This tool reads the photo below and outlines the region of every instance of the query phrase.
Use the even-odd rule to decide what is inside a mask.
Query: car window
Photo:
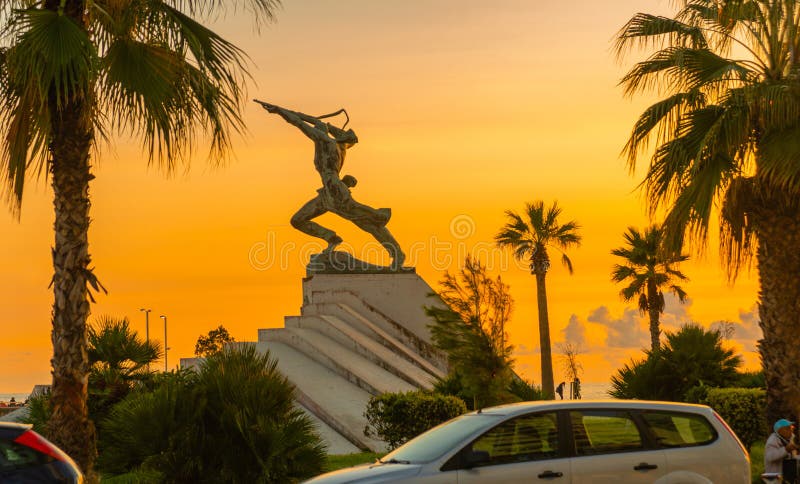
[[[45,456],[28,447],[13,442],[5,441],[0,441],[0,470],[6,470],[17,469],[25,467],[37,465],[47,460]]]
[[[473,451],[483,451],[488,453],[489,461],[483,465],[492,465],[554,458],[558,456],[558,437],[557,414],[553,412],[526,415],[509,420],[495,427],[474,441],[471,447]]]
[[[646,411],[642,416],[647,425],[660,445],[666,447],[684,447],[708,444],[716,440],[717,434],[712,426],[704,417],[700,415],[677,412],[655,411]]]
[[[570,417],[576,455],[591,455],[634,450],[643,448],[643,443],[641,435],[630,413],[626,411],[604,410],[583,410],[579,411],[570,411]]]
[[[382,461],[394,460],[412,463],[425,463],[437,459],[445,453],[459,447],[461,443],[473,434],[484,428],[489,428],[503,417],[495,415],[474,413],[461,416],[440,425],[420,435],[383,457]]]

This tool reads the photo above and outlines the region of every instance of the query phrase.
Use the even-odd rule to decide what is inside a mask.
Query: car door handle
[[[537,476],[542,479],[553,478],[558,478],[563,476],[563,472],[555,472],[548,470],[542,473]]]
[[[653,464],[649,464],[644,462],[634,466],[634,470],[640,471],[638,470],[650,470],[657,469],[659,465]]]

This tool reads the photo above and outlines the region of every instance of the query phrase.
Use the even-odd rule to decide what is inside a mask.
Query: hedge
[[[766,404],[766,393],[764,389],[744,388],[710,388],[702,403],[711,407],[724,418],[745,446],[749,449],[752,444],[765,439],[768,434],[765,412]]]
[[[412,391],[396,393],[385,393],[371,398],[364,414],[369,424],[364,428],[364,434],[371,437],[377,437],[387,442],[392,449],[404,443],[431,428],[466,412],[466,407],[463,401],[457,397],[423,391]]]

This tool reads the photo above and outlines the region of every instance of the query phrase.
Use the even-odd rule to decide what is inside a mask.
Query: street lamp
[[[152,310],[151,309],[139,308],[140,311],[145,313],[146,321],[146,340],[149,345],[149,314]],[[147,369],[149,372],[149,362],[147,365]]]
[[[167,355],[169,348],[167,344],[167,316],[163,315],[159,316],[164,322],[164,350],[165,368],[165,372],[168,372]]]
[[[151,309],[139,308],[140,311],[145,313],[146,321],[146,340],[149,344],[149,314],[152,310]]]

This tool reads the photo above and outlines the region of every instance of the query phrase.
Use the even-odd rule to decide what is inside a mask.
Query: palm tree
[[[135,391],[111,409],[109,416],[100,423],[103,451],[99,460],[105,475],[118,478],[123,482],[229,482],[233,483],[280,482],[298,482],[320,473],[325,463],[325,447],[308,415],[294,403],[294,386],[278,371],[275,357],[257,352],[253,344],[226,348],[208,357],[197,373],[185,370],[160,374],[152,391]]]
[[[161,358],[161,346],[156,342],[143,340],[131,327],[127,318],[101,317],[88,330],[88,354],[90,367],[89,384],[89,413],[95,423],[105,416],[111,406],[124,398],[136,386],[151,380],[152,375],[148,366]]]
[[[500,247],[508,247],[512,249],[516,259],[528,261],[531,272],[536,278],[541,357],[542,391],[551,400],[554,396],[554,387],[550,336],[545,279],[550,266],[548,248],[554,248],[562,253],[562,261],[571,275],[573,271],[572,264],[565,251],[571,247],[580,245],[581,238],[578,232],[580,227],[574,220],[560,225],[558,218],[561,213],[561,209],[556,202],[546,208],[543,201],[526,204],[525,218],[512,211],[506,211],[507,223],[494,238]]]
[[[686,0],[673,18],[638,13],[618,33],[618,51],[621,56],[629,47],[650,48],[656,52],[633,67],[621,81],[628,95],[653,88],[665,97],[645,110],[635,124],[626,147],[631,171],[640,157],[651,156],[643,185],[651,213],[665,211],[665,242],[677,254],[685,239],[702,247],[706,241],[710,222],[718,206],[721,230],[720,251],[731,281],[755,256],[760,280],[759,309],[763,338],[759,345],[767,386],[767,419],[793,416],[800,406],[800,387],[792,376],[800,354],[796,336],[800,331],[800,260],[797,249],[800,239],[800,60],[800,0]],[[656,144],[654,152],[648,149],[649,141]]]
[[[615,264],[612,274],[612,281],[618,283],[630,281],[628,285],[621,290],[620,294],[624,301],[628,302],[638,295],[638,306],[642,315],[649,313],[651,341],[651,351],[658,352],[660,331],[659,322],[660,316],[664,309],[664,296],[661,288],[666,287],[679,298],[680,302],[685,302],[686,292],[679,286],[672,283],[676,280],[685,281],[689,279],[682,273],[672,267],[676,264],[688,260],[688,255],[664,253],[661,249],[663,232],[660,227],[654,225],[645,229],[644,233],[631,226],[624,235],[627,245],[610,251],[612,254],[623,259],[623,264]]]
[[[645,357],[637,361],[632,360],[617,371],[611,378],[612,389],[608,392],[613,398],[678,401],[687,402],[690,390],[700,385],[708,387],[730,387],[738,377],[738,370],[743,360],[733,349],[724,347],[724,336],[716,329],[707,330],[695,323],[689,322],[674,332],[667,331],[664,346],[658,351],[645,351]]]
[[[83,469],[90,474],[95,451],[93,426],[87,416],[87,316],[90,310],[90,289],[103,290],[92,270],[88,242],[92,150],[115,133],[141,134],[149,159],[169,167],[187,158],[201,128],[210,140],[212,160],[220,160],[229,152],[231,135],[243,128],[241,113],[244,100],[241,84],[247,75],[246,58],[241,50],[195,20],[231,6],[247,9],[257,22],[271,19],[278,0],[252,0],[241,2],[161,0],[93,1],[82,0],[0,1],[0,126],[5,127],[0,148],[0,166],[5,176],[12,210],[19,216],[26,177],[33,172],[49,176],[54,192],[55,228],[52,327],[53,354],[52,417],[48,436],[74,458]]]

